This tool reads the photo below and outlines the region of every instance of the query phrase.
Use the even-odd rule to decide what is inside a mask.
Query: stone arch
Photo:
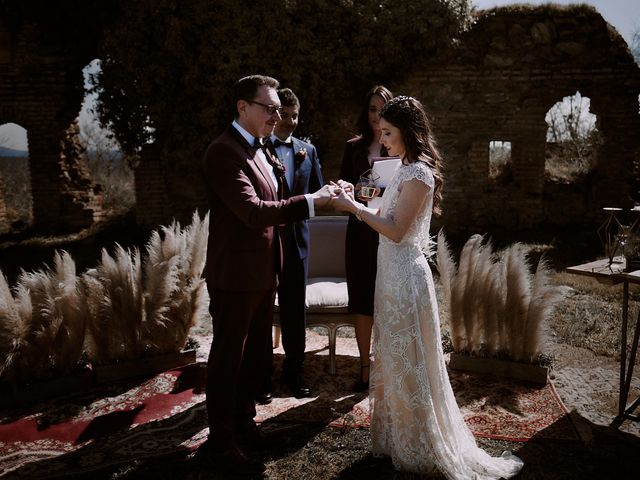
[[[42,37],[42,27],[36,14],[32,18],[28,15],[19,22],[12,24],[10,33],[13,40],[10,55],[5,55],[10,61],[1,65],[0,72],[0,120],[18,123],[28,130],[29,140],[29,160],[30,178],[33,201],[33,228],[40,231],[70,231],[89,226],[100,216],[101,211],[94,185],[83,181],[75,182],[73,176],[75,165],[62,150],[66,130],[78,115],[83,93],[81,70],[91,42],[70,47],[62,42],[56,45],[57,37]],[[7,23],[0,17],[0,26]]]

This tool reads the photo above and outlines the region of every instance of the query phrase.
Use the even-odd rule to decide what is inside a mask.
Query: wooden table
[[[640,334],[640,311],[636,320],[635,329],[630,348],[629,357],[627,357],[628,340],[627,335],[629,299],[629,284],[640,284],[640,270],[625,272],[625,261],[613,262],[610,266],[608,258],[592,262],[567,268],[567,273],[592,277],[603,283],[613,285],[623,283],[622,320],[620,342],[620,381],[618,415],[612,425],[619,426],[625,418],[635,421],[640,421],[640,416],[633,415],[633,411],[640,405],[640,398],[636,399],[632,404],[627,407],[630,386],[634,368]]]

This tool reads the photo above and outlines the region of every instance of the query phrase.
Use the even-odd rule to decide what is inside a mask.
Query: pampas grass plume
[[[462,250],[457,271],[444,235],[441,231],[438,235],[437,260],[443,286],[443,301],[448,307],[453,347],[456,352],[478,352],[484,349],[490,355],[506,355],[515,360],[532,362],[541,354],[544,329],[543,323],[561,297],[561,289],[550,284],[549,266],[542,260],[538,264],[535,275],[530,274],[524,247],[517,243],[494,255],[490,243],[483,244],[483,237],[476,235],[469,238]]]

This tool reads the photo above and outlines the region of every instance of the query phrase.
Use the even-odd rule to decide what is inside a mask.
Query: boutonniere
[[[279,177],[284,177],[286,172],[286,168],[285,166],[277,156],[272,155],[271,158],[271,163],[274,170],[274,173]]]
[[[296,168],[300,166],[302,162],[306,159],[307,153],[307,152],[306,148],[302,148],[296,152],[295,155],[295,162]]]

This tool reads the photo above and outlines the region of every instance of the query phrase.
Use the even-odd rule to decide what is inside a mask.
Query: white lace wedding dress
[[[396,469],[409,472],[426,473],[439,471],[450,479],[489,479],[508,478],[518,473],[523,464],[519,458],[506,451],[502,457],[492,457],[478,447],[459,410],[448,377],[441,342],[439,319],[431,270],[425,257],[429,247],[429,231],[432,209],[434,180],[430,168],[422,161],[400,166],[385,192],[380,215],[393,217],[402,183],[415,178],[432,188],[421,211],[401,242],[396,243],[381,235],[378,253],[374,316],[374,339],[370,394],[372,411],[371,430],[374,454],[390,456]]]

